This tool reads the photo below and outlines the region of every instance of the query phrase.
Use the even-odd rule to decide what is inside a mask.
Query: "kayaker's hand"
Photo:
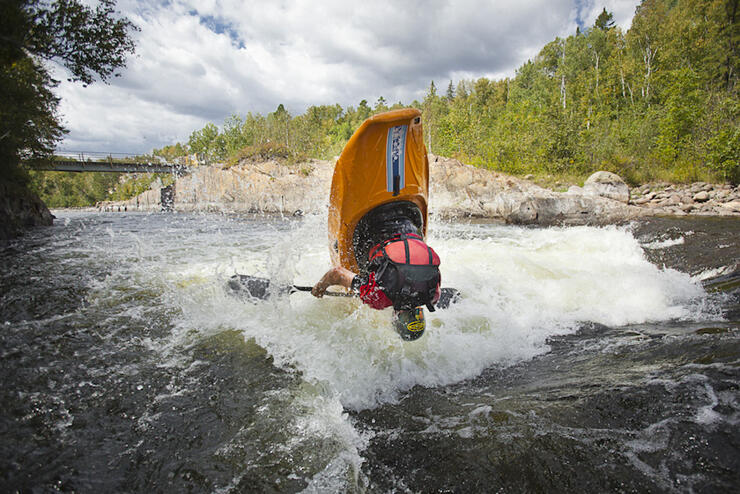
[[[312,295],[318,298],[322,298],[327,289],[329,284],[325,282],[326,274],[320,281],[315,284],[311,291]]]
[[[353,277],[354,277],[354,273],[346,269],[339,266],[336,266],[326,272],[320,280],[313,286],[311,293],[316,297],[321,299],[329,286],[336,285],[344,286],[345,288],[349,288]]]

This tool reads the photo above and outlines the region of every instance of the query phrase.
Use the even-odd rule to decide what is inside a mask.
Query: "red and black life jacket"
[[[439,300],[441,276],[439,270],[440,258],[430,247],[425,244],[420,236],[415,234],[399,234],[388,239],[372,248],[369,253],[369,262],[367,267],[371,274],[371,281],[377,283],[377,287],[386,295],[390,302],[396,310],[405,309],[411,309],[425,305],[430,311],[434,311],[434,304]]]

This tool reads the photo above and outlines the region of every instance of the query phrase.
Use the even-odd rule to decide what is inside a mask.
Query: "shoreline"
[[[630,188],[617,175],[607,172],[598,172],[592,175],[582,187],[572,186],[565,192],[558,192],[539,186],[533,181],[471,166],[450,158],[429,155],[430,169],[429,214],[444,218],[477,218],[495,220],[510,224],[559,225],[597,225],[622,223],[643,217],[662,216],[740,216],[740,187],[723,184],[709,184],[701,182],[685,185],[657,183]],[[212,166],[196,168],[191,174],[178,178],[173,189],[150,190],[126,201],[108,201],[97,204],[93,210],[113,212],[173,210],[181,212],[272,213],[288,216],[298,216],[324,212],[328,207],[329,192],[334,162],[313,160],[293,165],[282,164],[273,160],[263,161],[244,161],[226,169]]]
[[[298,214],[288,215],[280,212],[264,211],[226,211],[214,208],[183,211],[178,210],[170,211],[146,210],[137,210],[121,211],[121,213],[140,214],[187,214],[191,213],[208,215],[213,214],[243,218],[258,219],[262,217],[269,218],[282,218],[288,220],[299,219],[310,214],[317,214],[319,213]],[[611,223],[605,222],[594,224],[592,226],[604,226],[625,224],[633,222],[644,222],[653,219],[675,219],[679,220],[716,219],[740,219],[740,213],[724,214],[697,213],[685,214],[657,213],[641,215],[631,219]],[[472,223],[491,224],[509,224],[516,227],[515,223],[508,223],[501,218],[481,216],[450,216],[437,214],[434,210],[429,210],[429,217],[445,221],[467,221]],[[105,211],[95,207],[71,207],[69,208],[53,208],[49,210],[57,220],[55,213],[120,213],[116,211]],[[526,224],[533,227],[542,226],[579,226],[577,225],[539,225],[535,223]]]

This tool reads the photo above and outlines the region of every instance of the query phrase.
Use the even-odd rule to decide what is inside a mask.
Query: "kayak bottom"
[[[394,328],[403,340],[408,341],[412,341],[421,337],[425,330],[425,322],[423,308],[419,307],[409,310],[394,310],[393,321]]]

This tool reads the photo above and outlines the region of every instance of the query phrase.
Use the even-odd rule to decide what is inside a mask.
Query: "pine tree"
[[[602,12],[600,13],[595,22],[594,27],[603,31],[606,31],[614,27],[614,22],[612,13],[607,12],[606,8],[603,8]]]

